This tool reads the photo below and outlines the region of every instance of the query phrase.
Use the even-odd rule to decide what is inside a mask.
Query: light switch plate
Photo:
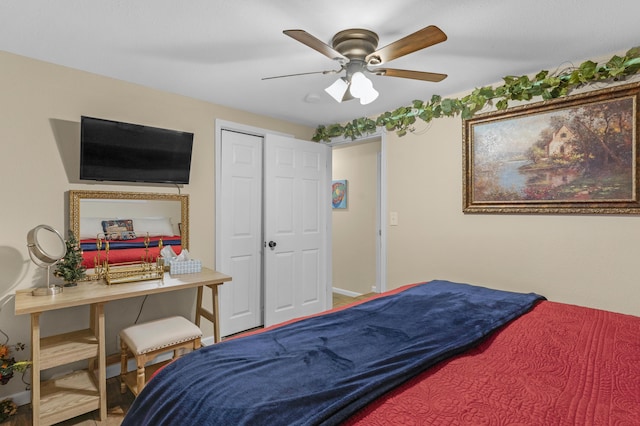
[[[397,226],[398,224],[398,213],[396,212],[390,212],[390,226]]]

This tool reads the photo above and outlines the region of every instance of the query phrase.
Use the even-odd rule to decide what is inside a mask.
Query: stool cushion
[[[165,347],[184,342],[196,339],[202,336],[202,331],[194,324],[185,318],[180,316],[175,316],[132,326],[122,330],[119,337],[125,342],[129,349],[134,354],[143,354],[159,350]]]

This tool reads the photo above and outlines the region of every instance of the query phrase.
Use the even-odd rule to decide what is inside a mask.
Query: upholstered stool
[[[179,358],[179,349],[190,349],[195,350],[200,348],[202,333],[198,326],[181,316],[176,316],[131,326],[120,331],[121,353],[121,392],[125,393],[127,385],[136,396],[141,391],[146,382],[145,364],[161,353],[173,351],[173,359]],[[135,359],[137,368],[135,380],[127,379],[127,359],[130,352]]]

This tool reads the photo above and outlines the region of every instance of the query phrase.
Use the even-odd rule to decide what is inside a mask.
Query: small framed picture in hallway
[[[348,190],[347,187],[347,180],[344,179],[340,180],[332,180],[332,205],[333,209],[346,209],[347,207]]]

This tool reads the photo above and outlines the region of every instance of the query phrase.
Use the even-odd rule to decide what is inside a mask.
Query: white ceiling
[[[626,50],[640,44],[640,2],[635,0],[215,0],[1,0],[0,5],[0,49],[6,51],[223,105],[312,126],[335,123],[377,114],[410,104],[415,99],[429,100],[434,93],[445,96],[500,81],[503,76],[534,73],[543,69],[553,70]],[[391,77],[370,76],[381,96],[374,102],[364,107],[356,100],[338,104],[323,91],[338,77],[318,74],[270,80],[261,78],[286,74],[339,69],[337,63],[283,34],[284,29],[303,29],[329,45],[334,34],[346,28],[368,28],[379,35],[381,47],[429,25],[437,25],[449,36],[447,41],[387,63],[386,67],[443,73],[450,76],[439,84]]]

